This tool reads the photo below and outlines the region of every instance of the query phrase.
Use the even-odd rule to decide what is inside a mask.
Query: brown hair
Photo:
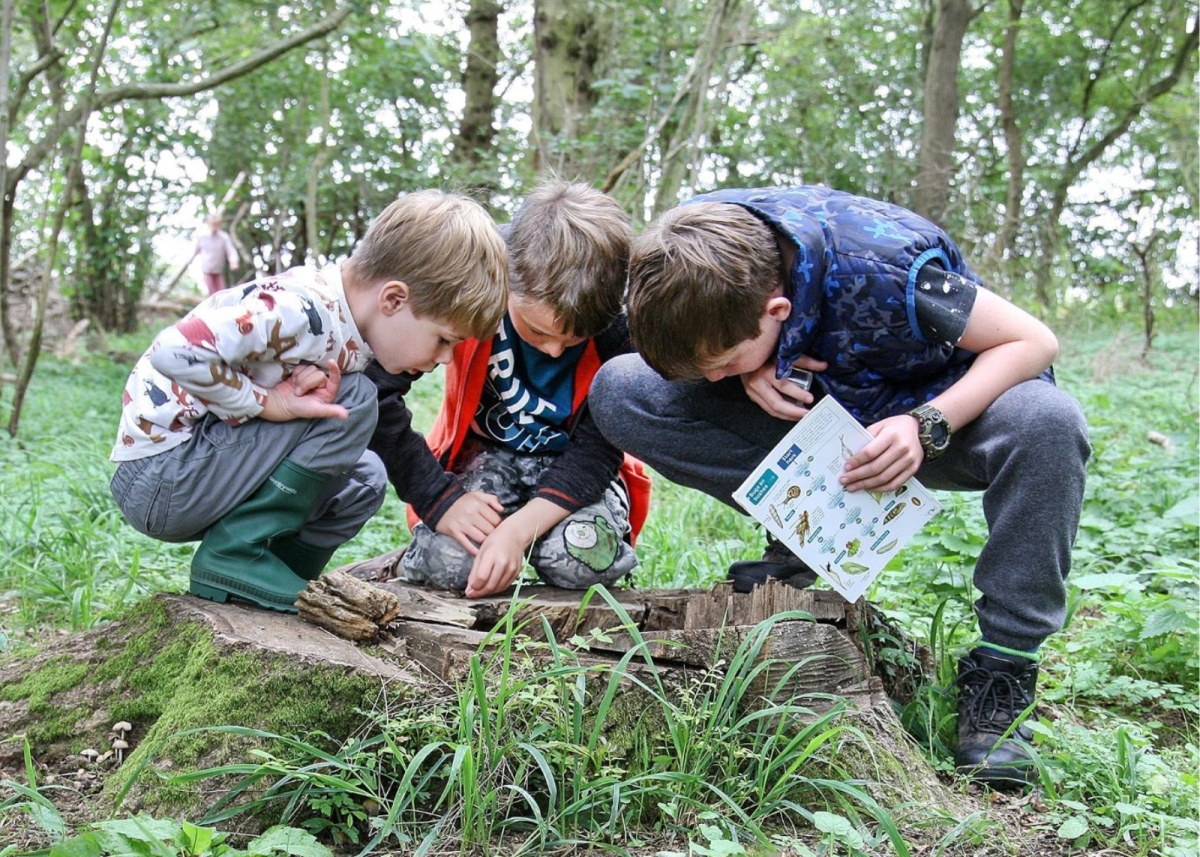
[[[759,334],[761,317],[770,294],[782,284],[782,260],[773,230],[743,207],[727,203],[697,203],[680,206],[664,214],[634,240],[630,258],[628,308],[631,337],[635,347],[650,366],[668,379],[699,377],[714,359]]]
[[[505,244],[493,220],[481,205],[461,194],[430,189],[404,194],[388,206],[372,223],[347,264],[358,281],[373,288],[393,279],[407,284],[414,314],[447,322],[471,338],[490,337],[497,330],[506,305],[508,280],[508,258]]]
[[[554,312],[564,333],[591,338],[606,329],[621,312],[627,273],[631,229],[629,216],[611,197],[588,185],[554,180],[540,185],[526,198],[512,221],[508,239],[511,260],[513,293],[544,304]]]

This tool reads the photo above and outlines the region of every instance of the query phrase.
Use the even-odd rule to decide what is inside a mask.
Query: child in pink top
[[[224,268],[226,260],[231,270],[236,270],[239,266],[239,255],[228,233],[222,230],[223,220],[222,215],[213,213],[206,218],[208,231],[201,234],[197,239],[192,258],[200,257],[205,284],[210,295],[225,289]]]

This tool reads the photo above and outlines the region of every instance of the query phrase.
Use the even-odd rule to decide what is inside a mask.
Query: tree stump
[[[759,659],[779,662],[759,677],[763,692],[796,663],[782,691],[818,712],[843,699],[850,716],[874,745],[843,766],[857,778],[877,782],[877,797],[920,794],[952,811],[962,803],[936,776],[900,728],[882,678],[871,671],[871,649],[862,632],[875,617],[869,606],[847,604],[835,592],[795,590],[775,583],[741,596],[722,584],[710,590],[660,591],[613,590],[611,604],[601,596],[528,585],[516,593],[470,601],[455,593],[433,592],[393,580],[371,585],[340,572],[329,572],[301,598],[302,619],[234,604],[221,605],[181,595],[159,595],[143,603],[125,620],[54,640],[33,657],[0,659],[0,738],[26,737],[37,762],[46,769],[102,782],[95,808],[103,816],[128,786],[122,811],[200,815],[221,795],[169,787],[148,768],[179,772],[242,760],[263,740],[209,731],[178,733],[203,727],[238,725],[283,735],[323,732],[337,742],[355,733],[380,696],[417,698],[450,693],[475,656],[486,661],[509,627],[538,640],[550,633],[561,645],[576,641],[580,664],[615,664],[636,647],[631,667],[670,676],[672,684],[713,675],[762,620],[779,616],[763,639]],[[0,777],[22,778],[22,741],[0,742]],[[81,755],[87,749],[109,753],[118,720],[131,724],[125,753],[96,760]],[[358,646],[326,628],[370,643]]]

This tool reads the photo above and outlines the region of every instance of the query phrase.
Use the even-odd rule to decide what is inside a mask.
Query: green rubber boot
[[[297,534],[283,536],[272,540],[269,547],[270,551],[281,560],[298,576],[306,581],[316,580],[328,564],[337,548],[323,548],[311,545],[301,540]]]
[[[295,600],[308,582],[294,572],[268,548],[269,540],[296,533],[305,524],[330,478],[285,458],[257,491],[208,529],[192,560],[190,593],[222,603],[233,597],[276,611],[296,613]]]

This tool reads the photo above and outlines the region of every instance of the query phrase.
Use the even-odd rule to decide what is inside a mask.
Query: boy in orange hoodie
[[[537,188],[526,200],[505,233],[511,260],[509,310],[491,338],[469,340],[458,346],[447,370],[444,401],[427,443],[411,427],[411,414],[402,400],[414,376],[389,374],[377,365],[367,371],[379,388],[380,417],[370,448],[380,455],[398,495],[409,503],[414,538],[401,563],[406,581],[465,591],[469,598],[493,594],[512,584],[526,559],[547,582],[568,589],[615,583],[637,565],[632,546],[648,509],[649,480],[638,461],[626,457],[599,434],[586,405],[591,379],[604,361],[631,350],[622,306],[631,233],[628,217],[614,200],[589,186],[554,181]]]

